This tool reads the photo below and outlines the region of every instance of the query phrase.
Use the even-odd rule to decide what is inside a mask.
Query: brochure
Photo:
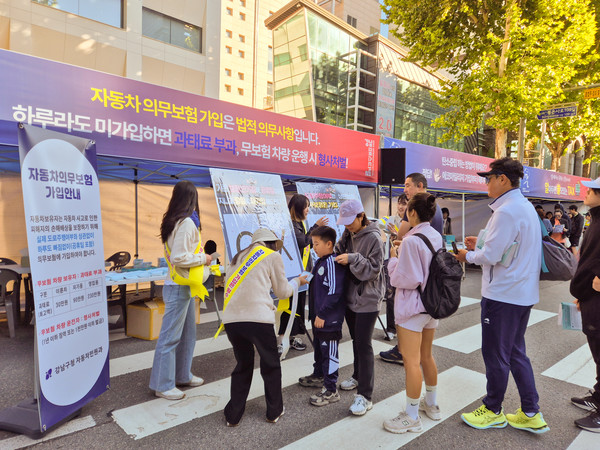
[[[559,316],[558,314],[559,325],[562,325],[562,328],[566,330],[582,330],[582,323],[581,312],[577,310],[577,306],[571,302],[562,302],[559,309]]]

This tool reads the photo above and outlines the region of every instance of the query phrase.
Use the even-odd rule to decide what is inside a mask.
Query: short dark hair
[[[409,212],[415,210],[419,218],[420,222],[427,222],[431,220],[434,216],[436,212],[436,200],[435,196],[429,193],[418,193],[411,198],[408,203],[407,209]]]
[[[445,207],[443,208],[441,208],[442,215],[444,213],[448,214],[449,217],[449,209]]]
[[[543,206],[538,204],[538,205],[535,206],[536,211],[537,210],[542,210],[543,212]]]
[[[364,227],[370,224],[370,221],[367,216],[365,212],[362,212],[356,215],[357,218],[360,218],[362,214],[361,225],[363,227]]]
[[[520,162],[509,157],[503,157],[505,158],[496,159],[490,163],[490,171],[491,171],[498,175],[503,174],[508,178],[513,188],[519,188],[520,180],[524,175],[524,171],[523,166]]]
[[[331,242],[335,245],[336,240],[337,236],[335,229],[328,226],[323,225],[318,227],[311,231],[311,237],[318,237],[325,242]]]
[[[408,175],[404,178],[410,178],[414,183],[418,185],[420,183],[422,184],[424,189],[427,189],[427,180],[426,178],[423,174],[416,172]]]
[[[569,206],[569,210],[579,211],[578,210],[578,209],[576,205],[573,204]]]
[[[398,198],[398,203],[407,203],[408,201],[408,199],[405,193],[402,193]]]

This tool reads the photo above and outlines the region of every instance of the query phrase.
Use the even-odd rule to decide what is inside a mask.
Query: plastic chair
[[[16,285],[18,285],[20,281],[18,273],[8,269],[0,269],[0,306],[5,306],[8,322],[9,334],[10,338],[14,338],[18,315],[19,315],[19,306],[20,300],[16,293],[17,292]],[[12,290],[7,289],[10,282],[13,282]]]
[[[126,266],[131,260],[131,256],[129,252],[121,251],[114,254],[104,261],[107,263],[113,263],[109,270],[110,271],[114,271],[122,268]]]
[[[0,257],[0,267],[6,265],[14,265],[18,264],[18,263],[8,258],[4,258]],[[22,278],[21,274],[17,273],[18,278],[19,282],[15,285],[16,293],[17,297],[16,298],[20,301],[20,290]]]
[[[126,284],[118,285],[116,289],[113,292],[112,286],[106,286],[107,294],[107,301],[116,301],[121,307],[125,330],[126,330],[127,311],[126,298]],[[112,263],[112,265],[109,269],[109,271],[116,271],[126,266],[131,261],[131,256],[129,252],[121,251],[114,254],[104,261],[107,263]],[[112,296],[116,291],[120,295],[115,299],[110,300]]]

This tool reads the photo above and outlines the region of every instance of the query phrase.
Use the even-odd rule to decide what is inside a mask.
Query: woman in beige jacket
[[[260,357],[261,375],[264,381],[267,409],[266,418],[268,422],[275,423],[284,413],[282,394],[281,369],[274,326],[276,309],[271,294],[271,289],[277,298],[289,298],[297,287],[308,282],[303,276],[287,282],[282,256],[278,253],[283,244],[273,232],[265,228],[260,228],[253,234],[250,246],[235,255],[227,272],[225,289],[226,307],[223,313],[223,321],[228,338],[232,344],[237,364],[231,375],[231,398],[224,411],[228,426],[236,426],[242,418],[250,388],[254,369],[254,346]]]

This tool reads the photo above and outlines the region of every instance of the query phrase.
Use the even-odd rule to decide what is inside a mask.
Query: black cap
[[[478,175],[482,177],[487,177],[491,175],[505,175],[513,184],[518,183],[518,180],[524,176],[523,166],[520,162],[509,157],[505,157],[500,159],[495,160],[490,163],[490,170],[486,172],[477,172]]]

